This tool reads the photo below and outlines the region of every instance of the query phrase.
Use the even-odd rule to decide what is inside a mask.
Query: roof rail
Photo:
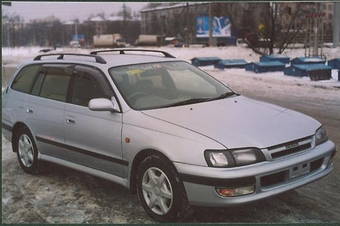
[[[57,53],[53,54],[45,54],[39,55],[34,58],[34,62],[35,61],[41,60],[42,57],[51,56],[58,56],[58,58],[56,59],[60,60],[64,59],[64,56],[78,56],[91,57],[95,58],[96,62],[98,63],[105,64],[107,63],[102,57],[97,55],[83,54],[66,53]]]
[[[175,57],[167,52],[158,50],[140,49],[132,49],[120,48],[117,48],[113,49],[102,50],[94,51],[93,51],[89,54],[93,54],[95,55],[99,53],[110,52],[119,52],[119,54],[125,54],[125,52],[153,52],[160,53],[164,55],[164,57],[175,58]]]

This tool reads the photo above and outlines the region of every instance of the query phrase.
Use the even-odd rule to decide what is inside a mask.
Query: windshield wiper
[[[192,98],[194,99],[189,99],[178,102],[164,106],[167,107],[181,106],[184,105],[193,104],[203,102],[210,101],[210,98]]]
[[[209,101],[219,100],[220,99],[224,99],[231,96],[236,95],[240,95],[234,92],[228,92],[223,94],[222,94],[219,96],[218,97],[210,98]]]
[[[211,101],[222,99],[235,95],[240,95],[238,94],[233,92],[229,92],[213,98],[197,98],[189,99],[178,102],[164,106],[165,107],[169,107],[180,106],[192,104]]]

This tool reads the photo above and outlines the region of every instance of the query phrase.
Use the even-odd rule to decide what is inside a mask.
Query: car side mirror
[[[95,111],[104,111],[119,112],[118,103],[117,105],[116,101],[111,100],[104,98],[96,98],[90,100],[88,106],[90,110]]]

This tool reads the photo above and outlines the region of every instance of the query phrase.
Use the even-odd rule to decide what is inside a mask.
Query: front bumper
[[[317,180],[329,174],[334,169],[331,160],[336,151],[334,143],[329,140],[311,150],[294,155],[283,159],[264,162],[248,166],[225,169],[217,168],[195,166],[181,163],[174,163],[179,172],[183,181],[186,191],[189,203],[195,206],[224,207],[237,205],[251,202],[276,195],[302,186]],[[215,190],[216,187],[224,187],[231,188],[251,186],[254,185],[255,189],[254,193],[246,195],[234,197],[222,197],[217,194]]]

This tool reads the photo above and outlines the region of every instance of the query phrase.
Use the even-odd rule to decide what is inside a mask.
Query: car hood
[[[143,111],[143,113],[149,116],[187,129],[208,137],[222,144],[227,148],[253,147],[264,148],[302,138],[313,135],[321,124],[312,118],[297,112],[271,104],[254,100],[242,96],[238,96],[225,99],[176,107]]]

